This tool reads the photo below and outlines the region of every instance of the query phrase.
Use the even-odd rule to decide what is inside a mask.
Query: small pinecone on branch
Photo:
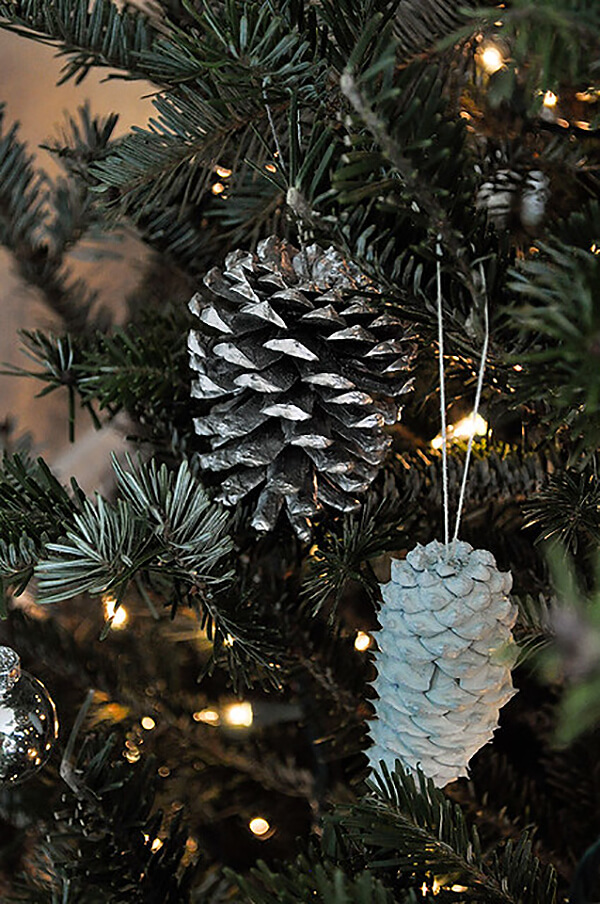
[[[397,758],[408,771],[418,767],[440,787],[466,774],[468,761],[491,738],[498,724],[499,709],[514,695],[510,669],[512,630],[517,614],[507,595],[513,582],[510,574],[499,572],[491,552],[473,549],[468,543],[457,541],[447,548],[436,540],[424,547],[419,545],[403,560],[392,560],[391,581],[381,586],[384,604],[379,615],[381,630],[377,635],[379,650],[375,657],[378,674],[374,687],[377,692],[376,719],[369,726],[374,745],[367,752],[374,769],[382,759],[391,770]]]
[[[282,508],[301,539],[310,538],[310,520],[324,505],[343,513],[359,507],[359,497],[374,479],[391,443],[383,428],[399,420],[399,397],[410,389],[409,367],[415,350],[403,323],[386,311],[373,284],[333,249],[325,251],[313,244],[302,252],[273,236],[260,243],[256,254],[236,250],[227,256],[224,270],[214,268],[204,277],[204,289],[192,298],[189,309],[201,320],[201,329],[189,332],[190,365],[196,372],[191,396],[213,403],[209,413],[194,420],[197,434],[208,437],[212,451],[201,456],[201,466],[208,470],[226,472],[218,499],[233,506],[253,490],[260,491],[252,522],[257,531],[272,531]]]

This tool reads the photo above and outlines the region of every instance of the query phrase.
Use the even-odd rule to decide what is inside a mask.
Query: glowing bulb
[[[488,424],[478,413],[474,418],[472,414],[460,420],[460,421],[453,426],[453,438],[467,438],[471,436],[482,435],[487,434]]]
[[[268,172],[273,173],[277,172],[277,167],[273,164],[270,163],[265,165],[265,168]]]
[[[493,44],[489,44],[483,48],[480,54],[481,63],[486,72],[491,75],[504,67],[504,61],[503,56],[499,48]]]
[[[253,711],[251,703],[247,702],[242,702],[229,705],[225,709],[223,713],[225,721],[231,726],[236,727],[248,727],[252,725],[253,721]]]
[[[600,255],[600,245],[596,243],[593,243],[590,248],[591,252],[596,255]]]
[[[208,724],[218,724],[220,720],[219,714],[215,710],[209,709],[203,709],[205,710],[194,712],[193,717],[194,721],[201,722]]]
[[[262,817],[256,817],[249,821],[249,828],[251,832],[255,835],[259,837],[266,835],[269,831],[271,827],[268,821]]]
[[[557,105],[558,99],[557,95],[553,91],[547,90],[544,95],[543,100],[543,105],[548,108],[551,108]]]
[[[126,626],[129,617],[126,609],[122,605],[117,608],[117,599],[113,596],[109,594],[102,597],[103,601],[105,617],[107,621],[112,619],[111,624],[111,628],[119,630]]]
[[[368,649],[371,645],[371,638],[369,634],[362,631],[358,631],[354,642],[354,646],[357,651],[364,651]]]
[[[433,894],[435,895],[439,894],[440,891],[443,886],[438,881],[434,876],[431,889]]]
[[[232,647],[235,641],[234,637],[233,637],[229,632],[223,642],[224,647]]]
[[[151,850],[152,852],[156,852],[161,849],[163,845],[163,841],[160,838],[156,837],[153,841],[151,846]]]
[[[448,427],[447,434],[447,441],[451,442],[473,436],[486,435],[488,430],[488,423],[478,414],[474,419],[472,413],[455,424]],[[443,439],[440,433],[431,442],[433,449],[440,449],[443,444]]]
[[[221,178],[225,179],[229,178],[232,174],[232,170],[218,165],[215,169],[215,173]]]
[[[154,729],[156,725],[155,721],[151,716],[146,716],[141,719],[141,724],[144,729],[150,731]]]
[[[423,897],[427,896],[429,890],[426,882],[423,882],[423,883],[420,889]]]
[[[457,892],[464,892],[468,891],[468,887],[459,884],[455,884],[450,887],[450,891]]]
[[[221,182],[217,182],[212,185],[212,186],[211,190],[214,195],[218,195],[223,193],[225,191],[225,187]]]

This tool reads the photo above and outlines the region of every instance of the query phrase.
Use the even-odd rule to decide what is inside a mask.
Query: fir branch
[[[347,203],[388,195],[399,190],[406,197],[403,206],[425,220],[429,234],[438,237],[445,254],[451,258],[459,277],[475,302],[480,297],[468,261],[464,239],[453,223],[444,200],[453,178],[452,205],[463,189],[464,169],[457,184],[458,164],[464,153],[462,123],[443,122],[444,101],[435,70],[415,67],[397,75],[394,43],[384,34],[366,70],[358,76],[357,69],[363,50],[362,43],[357,46],[350,65],[343,74],[340,85],[362,124],[376,141],[379,147],[371,148],[361,134],[354,136],[356,150],[350,153],[336,175],[336,186],[341,193],[340,200]],[[453,155],[449,150],[449,145],[456,149]]]
[[[223,510],[210,503],[201,485],[191,475],[184,461],[176,475],[168,472],[164,464],[159,470],[154,462],[136,466],[129,460],[129,471],[114,463],[121,496],[113,506],[98,496],[95,505],[87,499],[80,513],[76,514],[64,540],[47,544],[46,556],[36,569],[40,602],[57,602],[82,593],[98,594],[113,591],[119,603],[129,582],[141,571],[157,572],[175,582],[183,582],[202,591],[206,585],[228,581],[232,575],[223,566],[232,548],[232,542],[225,532],[228,519]]]
[[[73,281],[63,261],[64,253],[81,237],[87,218],[78,201],[67,190],[64,184],[54,188],[44,175],[35,169],[32,156],[28,156],[25,145],[17,139],[17,127],[13,126],[8,132],[3,131],[3,109],[0,104],[0,243],[12,253],[21,277],[40,291],[46,304],[74,332],[82,332],[86,327],[90,310],[97,296],[80,280]],[[49,209],[54,204],[57,216],[50,220]]]
[[[7,903],[28,902],[39,904],[129,904],[188,904],[195,871],[194,865],[183,867],[187,834],[179,817],[167,824],[161,811],[154,809],[157,790],[156,763],[150,758],[134,767],[115,755],[116,735],[107,740],[89,734],[79,748],[73,768],[77,778],[77,790],[66,793],[51,825],[46,826],[47,835],[36,853],[37,869],[24,877],[14,897],[5,898]],[[158,850],[152,846],[157,836],[163,842]]]
[[[594,454],[588,459],[582,470],[572,469],[561,470],[551,476],[547,484],[539,490],[535,497],[524,506],[525,527],[535,527],[539,530],[536,542],[556,540],[576,554],[581,541],[585,547],[596,549],[600,541],[600,480],[598,476],[598,456]]]
[[[459,807],[451,803],[433,783],[419,774],[418,785],[413,777],[399,770],[390,775],[384,767],[383,777],[376,774],[372,793],[357,804],[339,809],[334,819],[356,844],[364,848],[366,863],[370,869],[383,871],[400,869],[406,877],[412,876],[414,885],[423,874],[438,878],[436,883],[443,888],[458,884],[464,886],[477,901],[498,904],[551,904],[555,901],[556,887],[553,868],[543,868],[532,854],[529,840],[524,836],[515,848],[510,845],[497,855],[490,866],[483,859],[476,830],[469,828]]]
[[[128,6],[121,9],[110,0],[95,0],[92,6],[83,5],[77,0],[58,0],[50,5],[44,0],[0,0],[0,27],[26,37],[58,47],[60,55],[69,57],[62,70],[60,84],[74,77],[78,83],[85,77],[92,66],[103,66],[126,71],[133,77],[152,79],[152,70],[142,65],[143,52],[151,47],[157,34],[155,27],[146,15]]]
[[[514,382],[520,399],[536,400],[549,408],[546,418],[551,421],[567,423],[572,434],[581,441],[581,447],[593,450],[600,435],[600,370],[598,366],[600,342],[600,308],[598,304],[596,287],[600,278],[600,257],[589,250],[594,240],[592,235],[586,250],[556,241],[550,245],[540,243],[540,254],[525,260],[511,272],[509,286],[520,305],[514,304],[507,312],[529,342],[530,348],[519,356],[520,371],[515,376]]]
[[[237,884],[249,904],[271,904],[276,901],[286,904],[311,904],[315,901],[327,902],[327,904],[394,904],[398,899],[375,877],[367,871],[352,877],[346,875],[343,869],[332,864],[315,862],[306,856],[302,856],[284,870],[274,872],[265,862],[259,862],[249,879],[227,870],[226,874]]]
[[[399,524],[400,518],[396,508],[382,503],[378,506],[365,506],[359,515],[344,517],[341,527],[341,533],[327,532],[322,541],[313,548],[308,559],[302,592],[315,614],[327,603],[331,603],[330,618],[334,617],[343,594],[350,582],[358,582],[373,600],[378,596],[378,584],[372,570],[369,566],[369,561],[389,551],[398,549],[407,528],[406,524]]]

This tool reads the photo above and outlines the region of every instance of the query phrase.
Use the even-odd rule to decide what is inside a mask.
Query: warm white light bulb
[[[117,602],[115,597],[111,595],[104,595],[103,601],[105,617],[108,622],[112,617],[111,627],[118,630],[122,629],[126,626],[129,617],[127,611],[122,605],[116,608]]]
[[[551,108],[557,105],[558,99],[557,95],[549,90],[545,92],[543,99],[543,105],[548,108]]]
[[[270,825],[268,821],[262,817],[256,817],[249,821],[249,828],[252,833],[257,836],[261,837],[267,834],[270,829]]]
[[[358,631],[354,642],[354,646],[357,651],[366,651],[370,647],[371,643],[371,638],[369,634],[362,631]]]
[[[480,57],[481,63],[486,72],[491,75],[501,69],[504,65],[504,58],[499,48],[493,44],[488,44],[481,50]]]
[[[233,727],[248,727],[252,725],[253,721],[253,711],[251,703],[247,702],[241,702],[232,704],[226,707],[223,712],[223,716],[226,723]]]

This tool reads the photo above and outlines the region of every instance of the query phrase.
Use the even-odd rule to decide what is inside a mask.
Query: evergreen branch
[[[43,174],[34,169],[32,157],[27,155],[26,146],[17,139],[17,127],[13,126],[8,132],[3,132],[3,109],[0,104],[0,242],[13,254],[21,278],[40,290],[45,302],[74,333],[84,331],[96,295],[80,280],[73,281],[63,263],[64,252],[80,237],[85,216],[81,211],[74,215],[75,206],[64,185],[55,190]],[[51,222],[47,208],[53,201],[58,205],[57,217]]]
[[[467,14],[465,8],[459,8],[453,0],[400,0],[395,11],[394,20],[394,34],[398,42],[398,50],[401,59],[406,62],[427,51],[434,49],[441,40],[450,36],[454,37],[457,30],[466,28],[465,21]],[[476,28],[473,23],[470,28]]]
[[[592,83],[594,64],[600,53],[600,15],[596,6],[586,0],[555,0],[542,4],[526,0],[513,0],[509,7],[500,9],[492,6],[469,10],[469,24],[449,39],[447,43],[455,43],[458,36],[471,36],[475,31],[497,35],[499,31],[507,49],[506,62],[494,76],[494,84],[490,86],[496,100],[510,97],[517,83],[524,98],[530,98],[529,105],[539,111],[543,94],[548,90],[558,91],[565,85],[587,85]]]
[[[383,778],[376,774],[372,794],[357,804],[339,810],[334,818],[354,843],[365,848],[366,864],[373,870],[400,870],[415,881],[424,874],[435,877],[438,887],[449,888],[454,884],[461,884],[477,902],[499,904],[551,904],[555,901],[556,889],[553,868],[543,868],[532,854],[530,841],[524,836],[514,849],[510,844],[494,858],[491,867],[483,860],[476,828],[470,829],[460,808],[445,797],[442,791],[420,773],[417,784],[414,778],[400,770],[390,775],[384,767]]]
[[[94,65],[127,71],[131,77],[152,79],[152,70],[143,66],[143,52],[151,48],[158,32],[146,15],[127,6],[121,9],[110,0],[95,0],[92,6],[83,5],[77,0],[57,0],[51,4],[41,0],[0,0],[0,27],[28,38],[58,47],[60,55],[69,57],[62,70],[60,84],[73,77],[79,83]]]
[[[522,305],[508,308],[508,314],[530,343],[530,349],[520,355],[519,360],[522,369],[516,376],[515,385],[521,399],[534,399],[549,407],[549,418],[556,417],[569,424],[570,430],[589,448],[593,448],[600,432],[600,371],[598,367],[600,335],[600,310],[596,289],[600,275],[600,257],[589,250],[594,240],[592,235],[586,250],[556,242],[551,245],[540,244],[540,254],[523,262],[511,272],[509,287]]]
[[[445,254],[450,257],[461,280],[475,302],[479,296],[468,261],[464,240],[453,223],[448,210],[442,202],[452,184],[452,205],[464,190],[462,170],[457,186],[458,163],[463,154],[464,134],[461,123],[444,122],[442,117],[445,105],[435,73],[429,69],[409,69],[398,76],[396,72],[394,48],[389,39],[381,41],[376,57],[367,70],[357,77],[351,68],[346,69],[340,83],[342,92],[350,102],[360,121],[376,141],[379,148],[370,148],[361,134],[354,139],[359,149],[349,154],[336,176],[336,186],[341,192],[340,201],[357,203],[371,196],[381,197],[400,190],[406,199],[403,206],[425,220],[429,236],[438,236]],[[352,192],[350,181],[363,186]],[[361,46],[356,49],[355,57],[360,59]],[[449,146],[454,146],[455,153],[449,152]],[[410,86],[416,72],[416,81]]]
[[[121,497],[114,506],[97,496],[96,505],[86,500],[80,513],[74,515],[71,526],[62,542],[48,543],[45,557],[36,568],[40,602],[57,602],[83,593],[100,594],[113,590],[119,603],[129,582],[140,572],[157,572],[175,582],[181,581],[201,590],[208,584],[227,582],[232,574],[222,567],[232,548],[232,542],[225,532],[228,518],[223,511],[209,502],[203,488],[190,474],[185,461],[176,476],[163,466],[158,470],[154,461],[136,467],[129,461],[130,471],[126,472],[114,461]]]
[[[406,524],[399,525],[399,516],[396,508],[382,503],[378,506],[365,506],[359,515],[345,517],[342,523],[341,535],[328,530],[322,542],[312,549],[308,560],[303,586],[303,592],[315,615],[327,602],[332,603],[330,618],[334,616],[343,594],[350,582],[358,582],[373,600],[378,594],[378,585],[372,570],[368,565],[369,561],[389,551],[398,549],[407,528]]]
[[[525,527],[538,527],[538,536],[536,542],[556,540],[576,554],[581,540],[586,547],[596,549],[600,541],[600,482],[598,476],[598,457],[594,453],[585,464],[582,470],[570,469],[559,471],[551,476],[546,486],[542,487],[533,499],[524,506]]]
[[[46,836],[36,853],[37,869],[26,874],[15,897],[4,898],[8,903],[59,904],[148,904],[151,900],[163,904],[189,904],[195,867],[182,865],[186,849],[187,832],[178,817],[168,824],[154,807],[157,790],[156,763],[151,757],[133,767],[120,756],[115,757],[116,736],[105,740],[89,734],[80,747],[72,768],[77,778],[77,789],[65,794],[51,825],[46,826]],[[152,844],[159,836],[162,843],[158,849]]]
[[[190,429],[188,360],[186,346],[187,322],[167,309],[159,312],[144,313],[139,323],[130,324],[125,328],[117,328],[110,334],[100,333],[76,337],[47,335],[39,331],[22,331],[20,335],[27,355],[38,365],[37,369],[14,367],[4,372],[11,375],[32,377],[45,384],[39,395],[45,395],[61,387],[68,389],[70,414],[69,421],[71,439],[74,435],[75,393],[79,396],[81,404],[89,413],[95,425],[101,426],[95,408],[107,411],[111,417],[124,409],[146,427],[156,440],[170,443],[174,432]]]
[[[250,879],[237,875],[230,870],[225,872],[238,886],[243,893],[248,904],[271,904],[275,901],[285,904],[311,904],[315,901],[327,902],[327,904],[394,904],[398,899],[375,877],[367,871],[352,877],[347,876],[341,868],[329,863],[317,863],[305,856],[301,856],[283,871],[274,872],[266,863],[260,862],[253,871]]]

